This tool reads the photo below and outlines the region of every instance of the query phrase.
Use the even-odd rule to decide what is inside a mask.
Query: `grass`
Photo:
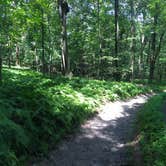
[[[166,100],[166,93],[162,93],[162,94],[155,96],[149,100],[149,102],[145,104],[145,105],[138,115],[137,124],[139,131],[141,134],[141,141],[140,146],[145,166],[165,166],[166,164],[166,125],[163,112],[161,111],[164,103]]]
[[[53,146],[68,133],[72,132],[74,128],[80,124],[84,120],[95,112],[95,108],[105,100],[109,100],[113,101],[119,99],[124,99],[143,93],[149,92],[151,90],[143,86],[139,86],[135,84],[122,82],[111,82],[95,80],[91,80],[80,78],[72,78],[58,77],[51,79],[44,77],[39,73],[26,70],[4,69],[3,71],[4,81],[0,88],[0,165],[11,166],[24,165],[24,162],[31,156],[37,156],[44,153],[47,153],[50,147]]]

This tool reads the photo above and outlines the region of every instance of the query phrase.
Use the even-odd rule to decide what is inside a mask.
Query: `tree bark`
[[[152,42],[151,46],[152,54],[150,57],[150,62],[149,77],[149,83],[153,83],[152,82],[154,78],[155,63],[156,49],[156,37],[157,35],[156,30],[158,18],[157,12],[154,16],[153,29],[152,38]],[[155,5],[156,11],[157,9],[157,2]]]
[[[19,53],[20,55],[19,51],[19,47],[20,46],[16,45],[16,66],[19,66],[20,64],[20,60]]]
[[[44,12],[42,8],[41,11],[42,15],[41,30],[41,40],[42,54],[42,59],[41,57],[42,65],[42,73],[45,74],[46,73],[46,69],[45,56],[45,44],[44,39],[45,41],[44,34],[45,36],[44,27]]]
[[[13,54],[11,53],[11,42],[10,41],[8,41],[8,48],[7,48],[7,62],[6,63],[8,65],[8,68],[11,68],[11,54]],[[10,40],[10,39],[9,39]]]
[[[141,46],[139,58],[139,59],[138,74],[139,78],[143,79],[144,73],[145,62],[144,61],[144,50],[146,46],[146,40],[144,34],[142,34],[141,36],[141,40],[140,43],[141,41]]]
[[[149,77],[149,83],[153,83],[152,82],[154,78],[155,67],[156,61],[160,54],[162,44],[165,33],[165,31],[162,32],[159,38],[158,46],[157,43],[157,34],[156,30],[157,31],[158,19],[158,15],[157,11],[158,9],[158,5],[157,3],[155,4],[156,14],[154,16],[153,30],[152,39],[152,44],[151,48],[152,50],[152,54],[150,58],[150,62]]]
[[[8,55],[8,67],[11,68],[11,55],[10,46],[10,42],[9,42]]]
[[[67,14],[69,11],[68,5],[66,1],[64,0],[58,0],[59,16],[60,16],[61,24],[61,37],[62,35],[61,40],[61,48],[62,52],[61,54],[62,68],[62,72],[64,75],[68,75],[70,71],[69,60],[68,53],[68,49],[67,34],[67,29],[66,18]]]
[[[131,46],[130,44],[131,51],[131,80],[133,81],[135,76],[134,75],[134,71],[135,57],[135,8],[133,0],[130,0],[131,14]]]
[[[119,0],[115,0],[115,10],[114,8],[115,12],[115,67],[116,69],[115,74],[115,78],[118,82],[120,79],[120,75],[118,69],[119,71],[118,66],[118,53],[119,49],[118,51],[119,43],[118,44],[119,40]]]
[[[0,43],[0,85],[2,82],[2,48]]]
[[[101,62],[101,58],[100,58],[102,50],[101,45],[101,38],[100,23],[100,0],[97,0],[97,13],[98,27],[98,66],[97,70],[98,68],[97,74],[98,78],[100,75]]]

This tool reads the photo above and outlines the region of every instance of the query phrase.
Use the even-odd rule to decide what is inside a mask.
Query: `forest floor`
[[[99,114],[92,118],[87,121],[82,125],[77,133],[73,135],[68,137],[57,146],[56,150],[50,152],[46,158],[37,163],[30,165],[35,166],[128,166],[133,165],[133,154],[132,150],[134,145],[133,146],[134,133],[133,128],[134,130],[134,124],[137,112],[140,108],[147,100],[151,96],[147,95],[141,95],[127,101],[118,101],[111,103],[107,103],[100,108]]]

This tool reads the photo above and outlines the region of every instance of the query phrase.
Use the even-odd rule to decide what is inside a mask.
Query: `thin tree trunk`
[[[45,57],[45,44],[44,39],[45,41],[44,34],[45,36],[44,29],[44,13],[42,8],[41,13],[42,11],[42,16],[41,29],[41,39],[42,53],[42,59],[41,57],[42,65],[42,73],[45,74],[46,70]]]
[[[119,0],[115,0],[115,10],[114,8],[115,12],[115,68],[116,66],[115,78],[118,82],[120,78],[119,79],[120,75],[119,77],[118,66],[118,52],[119,42],[118,44],[119,40],[119,21],[118,23],[119,19]]]
[[[11,45],[10,41],[8,41],[8,45],[7,54],[7,60],[8,68],[11,68],[11,47],[10,49]],[[9,38],[9,40],[10,40],[10,39]]]
[[[17,44],[16,46],[16,66],[19,66],[20,64],[20,59],[19,54],[20,54],[19,50],[19,46]]]
[[[8,32],[7,19],[7,7],[8,6],[4,5],[5,9],[5,13],[4,26],[5,33],[6,43],[8,43],[9,44],[8,47],[6,47],[4,54],[4,55],[8,57],[7,60],[8,67],[11,68],[10,58],[10,43],[8,39],[9,35],[8,37]]]
[[[97,17],[98,23],[98,70],[97,75],[99,78],[100,75],[100,71],[102,66],[101,65],[102,48],[101,35],[100,17],[100,0],[97,0],[97,9],[98,17],[97,15],[98,19]]]
[[[49,74],[51,78],[52,71],[53,59],[52,52],[53,48],[52,50],[52,45],[50,44],[49,47],[48,51],[49,49],[48,54],[49,52]],[[47,19],[48,25],[48,30],[49,38],[48,39],[49,43],[50,43],[52,42],[51,37],[50,23],[50,19],[48,15]]]
[[[140,74],[138,74],[139,78],[143,78],[144,68],[145,64],[144,66],[144,49],[146,45],[145,37],[143,33],[141,36],[141,49],[139,59],[139,64],[138,71],[139,69],[138,73]]]
[[[35,48],[35,59],[36,71],[39,71],[39,67],[40,63],[39,62],[39,58],[37,54],[37,48]]]
[[[131,52],[131,80],[133,81],[135,76],[134,75],[134,68],[135,64],[134,66],[135,62],[135,8],[133,0],[130,1],[131,13],[131,39],[132,37],[131,42],[131,46],[130,44]]]
[[[9,42],[8,55],[8,67],[11,68],[11,55],[10,46],[10,42]]]
[[[0,85],[2,82],[2,48],[0,43]]]

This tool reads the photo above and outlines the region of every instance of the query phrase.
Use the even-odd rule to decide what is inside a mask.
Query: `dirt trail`
[[[132,135],[133,123],[135,119],[136,112],[138,111],[140,106],[148,100],[148,96],[142,95],[135,98],[125,102],[119,101],[112,103],[108,103],[101,108],[101,112],[95,117],[89,120],[83,125],[81,127],[79,132],[74,136],[62,142],[55,151],[51,152],[47,158],[40,162],[32,165],[33,166],[124,166],[135,165],[132,162],[132,157],[131,153],[129,149],[131,140],[132,140]]]

